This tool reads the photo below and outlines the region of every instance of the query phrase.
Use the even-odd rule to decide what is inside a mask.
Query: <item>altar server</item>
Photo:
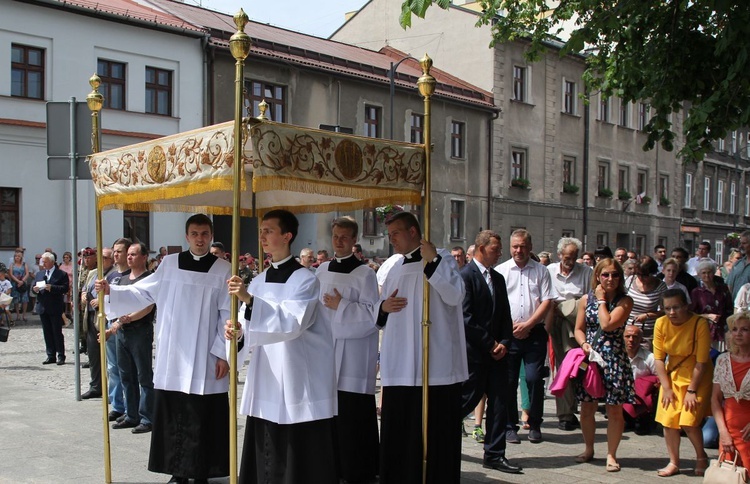
[[[379,301],[378,285],[375,272],[355,255],[352,249],[357,241],[358,225],[352,217],[341,217],[332,222],[332,245],[335,257],[319,266],[316,273],[320,283],[321,319],[333,329],[335,364],[338,387],[338,415],[336,419],[337,453],[339,460],[339,477],[348,482],[370,482],[378,473],[378,448],[379,442],[375,395],[378,348],[378,330],[375,324],[376,311]]]
[[[239,276],[233,276],[228,283],[229,292],[245,303],[244,316],[240,322],[243,347],[240,356],[240,362],[251,351],[240,410],[247,417],[239,482],[245,484],[265,483],[290,484],[305,482],[320,484],[338,484],[335,465],[333,417],[336,413],[336,385],[331,327],[318,314],[320,286],[316,276],[294,259],[289,248],[297,234],[298,222],[293,214],[284,210],[271,210],[262,218],[260,239],[264,252],[271,255],[271,266],[253,279],[246,289]],[[231,338],[231,323],[226,323],[227,336]]]
[[[229,472],[228,448],[229,440],[228,369],[223,325],[229,316],[230,299],[224,286],[231,275],[231,264],[209,253],[213,232],[213,222],[205,214],[190,216],[186,223],[186,239],[190,250],[164,257],[155,273],[131,285],[110,287],[106,280],[98,280],[96,288],[109,295],[108,319],[114,319],[154,304],[158,307],[156,327],[156,350],[154,374],[154,418],[148,469],[153,472],[172,474],[171,483],[188,484],[188,478],[203,484],[208,478],[228,476]]]
[[[468,376],[462,305],[465,291],[456,263],[447,250],[439,249],[421,238],[421,230],[415,215],[402,211],[386,222],[389,237],[395,252],[404,255],[389,272],[382,287],[377,325],[384,328],[381,350],[381,379],[383,387],[381,418],[380,484],[422,482],[422,341],[423,285],[426,277],[430,287],[430,341],[427,483],[458,483],[460,479],[461,449],[461,384]]]

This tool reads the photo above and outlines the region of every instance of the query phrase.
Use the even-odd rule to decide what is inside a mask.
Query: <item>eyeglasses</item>
[[[620,274],[617,272],[612,272],[610,273],[601,273],[600,276],[606,279],[612,278],[615,279],[620,278]]]

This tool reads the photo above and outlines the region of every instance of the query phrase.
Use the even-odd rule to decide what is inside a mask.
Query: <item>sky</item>
[[[343,24],[346,13],[361,8],[368,0],[276,0],[264,1],[232,0],[183,0],[187,3],[196,4],[206,8],[234,15],[241,7],[251,20],[304,33],[326,38]]]

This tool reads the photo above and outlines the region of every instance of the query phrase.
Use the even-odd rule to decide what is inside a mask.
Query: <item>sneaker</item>
[[[483,443],[485,439],[485,435],[481,427],[482,426],[475,426],[475,427],[472,433],[472,437],[479,443]]]
[[[506,442],[509,443],[515,444],[519,444],[522,442],[521,441],[515,429],[509,429],[507,430],[506,431]]]

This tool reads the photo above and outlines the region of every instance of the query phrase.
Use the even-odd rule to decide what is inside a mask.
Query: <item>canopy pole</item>
[[[243,143],[242,112],[244,97],[244,62],[249,54],[251,46],[250,37],[243,31],[249,19],[244,10],[240,9],[233,17],[237,30],[230,38],[230,50],[236,61],[235,88],[234,149],[232,224],[231,250],[232,258],[232,275],[239,275],[239,265],[238,260],[240,248],[240,206],[241,180],[244,175],[243,158]],[[238,479],[237,447],[237,385],[238,373],[237,350],[237,330],[235,329],[230,344],[229,356],[230,360],[229,415],[230,420],[229,425],[230,435],[229,450],[230,484],[236,484]],[[237,329],[238,319],[238,299],[236,295],[231,297],[230,313],[232,326]]]
[[[104,97],[98,90],[102,80],[95,74],[88,80],[93,90],[86,96],[87,104],[92,114],[92,133],[91,137],[92,149],[92,154],[101,152],[100,140],[101,132],[99,120],[99,113],[103,107]],[[104,293],[100,291],[97,295],[97,327],[99,331],[100,361],[102,394],[106,395],[108,386],[106,355],[106,321],[104,313]],[[102,400],[102,412],[105,480],[107,484],[112,483],[111,472],[110,436],[108,421],[108,400],[105,396]],[[98,202],[98,197],[96,197],[95,207],[97,261],[97,279],[103,279],[103,246],[101,209]]]
[[[426,53],[420,62],[423,72],[417,82],[420,93],[424,98],[424,131],[425,153],[425,187],[423,199],[423,239],[430,241],[431,196],[431,97],[435,91],[436,79],[429,74],[433,61]],[[425,277],[423,288],[422,350],[422,483],[427,483],[428,416],[429,404],[429,354],[430,318],[430,287],[428,281]]]

